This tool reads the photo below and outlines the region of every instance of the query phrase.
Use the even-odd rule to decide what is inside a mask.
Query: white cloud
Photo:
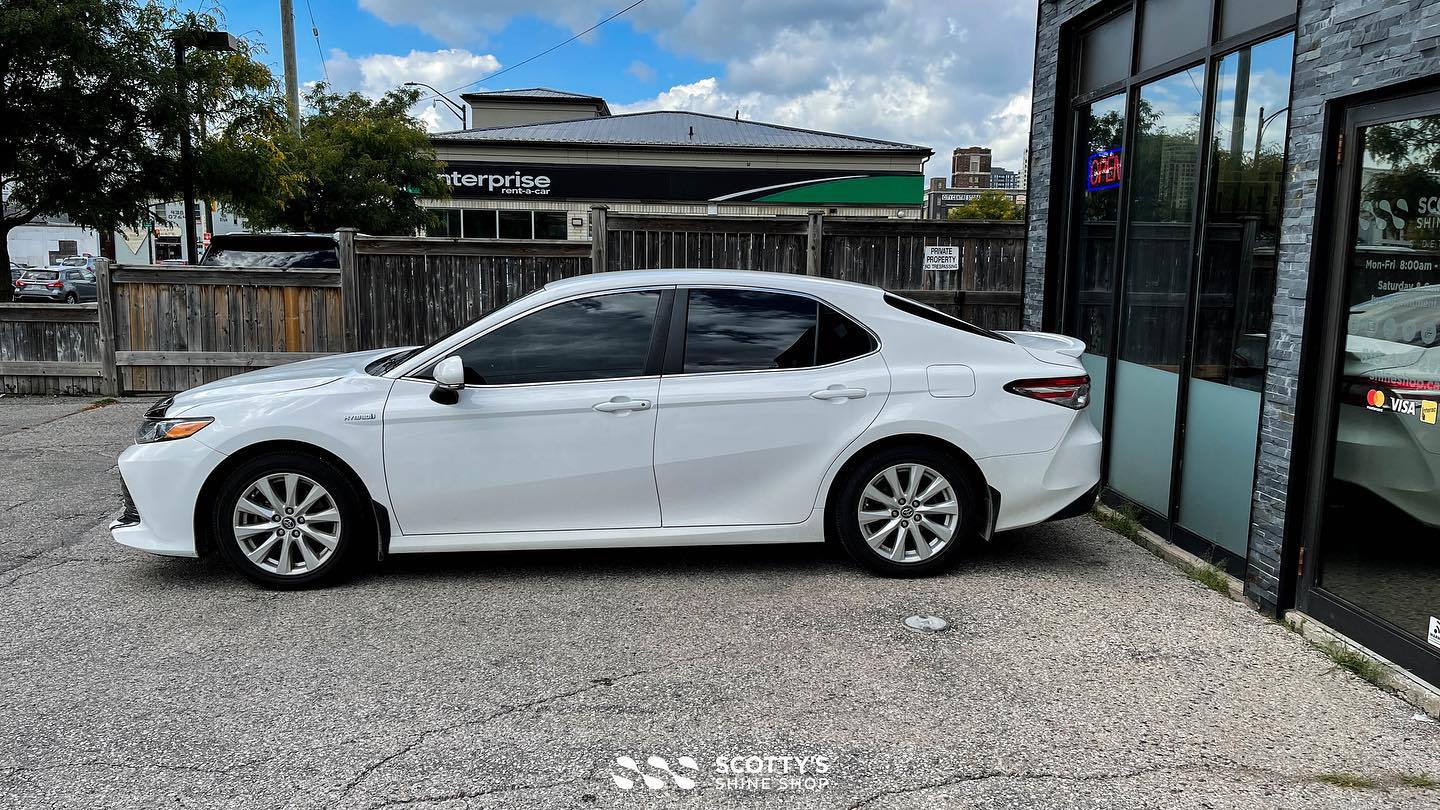
[[[667,108],[733,115],[791,125],[926,145],[938,153],[928,167],[930,175],[946,175],[950,152],[955,146],[987,145],[995,149],[994,164],[1017,170],[1027,140],[1035,17],[1034,0],[649,0],[627,14],[624,21],[678,55],[718,63],[713,76],[680,84],[640,99],[610,98],[615,112]],[[361,0],[361,6],[392,24],[412,24],[448,43],[474,46],[519,16],[537,17],[577,32],[628,4],[625,0],[438,0],[420,5],[411,0]]]
[[[406,82],[423,82],[445,91],[500,69],[502,63],[492,54],[476,54],[466,50],[453,48],[435,51],[411,51],[408,55],[374,54],[356,58],[340,49],[332,49],[327,59],[327,66],[333,88],[340,91],[355,91],[376,98]],[[426,100],[412,108],[412,112],[431,131],[459,128],[459,122],[452,108],[440,101]]]

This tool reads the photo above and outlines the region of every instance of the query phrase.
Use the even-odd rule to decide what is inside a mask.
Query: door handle
[[[862,388],[849,388],[838,385],[833,385],[824,389],[810,393],[810,397],[820,400],[843,400],[863,398],[868,394],[867,390]]]
[[[593,406],[594,410],[607,413],[647,410],[651,407],[651,402],[647,400],[632,399],[625,397],[615,397],[610,400],[598,403]]]

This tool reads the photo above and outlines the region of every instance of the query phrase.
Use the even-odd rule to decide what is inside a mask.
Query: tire
[[[301,589],[330,585],[350,577],[374,547],[374,516],[365,497],[342,471],[324,459],[303,453],[273,452],[250,459],[229,473],[221,484],[212,505],[211,527],[213,540],[227,564],[239,574],[264,587],[276,589]]]
[[[74,304],[78,302],[77,296],[73,293],[67,293],[64,298],[64,303],[69,304]]]
[[[837,493],[831,513],[833,531],[850,557],[874,573],[889,577],[918,577],[941,573],[980,537],[984,522],[984,504],[975,475],[950,455],[924,446],[900,446],[880,451],[853,468]]]

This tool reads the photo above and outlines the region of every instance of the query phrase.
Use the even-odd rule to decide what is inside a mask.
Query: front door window
[[[1349,227],[1353,233],[1346,267],[1344,344],[1336,388],[1333,472],[1327,488],[1319,540],[1320,564],[1317,586],[1413,639],[1440,647],[1440,268],[1440,114],[1358,128],[1355,152],[1361,161]]]

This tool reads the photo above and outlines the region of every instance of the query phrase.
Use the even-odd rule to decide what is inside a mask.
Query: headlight
[[[211,417],[197,417],[193,418],[146,419],[137,431],[137,443],[143,444],[181,439],[197,433],[213,421]]]

